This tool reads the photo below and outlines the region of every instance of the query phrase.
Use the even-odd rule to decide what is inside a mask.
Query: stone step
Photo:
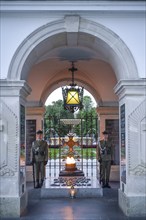
[[[70,188],[41,188],[40,196],[42,199],[57,198],[62,198],[71,197],[70,192]],[[103,190],[100,186],[100,188],[75,188],[75,197],[80,198],[91,198],[102,197],[103,195]]]
[[[70,197],[71,190],[71,186],[73,186],[75,191],[75,196],[80,198],[81,197],[91,198],[96,197],[101,197],[103,194],[103,192],[98,180],[95,178],[87,178],[83,176],[79,176],[78,175],[74,176],[63,176],[50,180],[52,179],[47,178],[44,183],[42,188],[41,189],[41,198],[45,199],[52,198],[57,198]]]

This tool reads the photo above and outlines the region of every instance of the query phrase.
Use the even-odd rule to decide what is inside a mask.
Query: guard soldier
[[[47,142],[43,140],[43,132],[40,130],[39,129],[36,133],[37,136],[36,141],[35,140],[32,144],[31,155],[32,159],[32,163],[34,167],[35,177],[36,183],[36,187],[34,188],[38,188],[42,187],[45,176],[45,165],[47,164],[48,160],[48,147]]]
[[[103,140],[100,141],[98,145],[98,160],[100,164],[100,179],[102,183],[102,187],[105,188],[105,187],[110,188],[111,188],[109,184],[109,180],[110,176],[111,165],[113,162],[114,150],[114,146],[113,148],[112,142],[108,137],[108,133],[109,132],[105,131],[103,132],[102,132],[104,137]]]

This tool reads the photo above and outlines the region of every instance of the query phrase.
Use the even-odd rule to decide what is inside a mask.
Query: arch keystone
[[[78,32],[79,31],[79,27],[80,17],[76,15],[72,15],[74,16],[65,16],[65,23],[66,31],[69,32]]]

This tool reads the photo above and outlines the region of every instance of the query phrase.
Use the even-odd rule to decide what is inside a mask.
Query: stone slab
[[[0,200],[0,218],[4,217],[5,218],[11,217],[12,218],[16,218],[20,217],[21,214],[25,212],[27,205],[27,193],[25,193],[20,197],[1,197]]]
[[[66,177],[54,179],[51,182],[50,179],[46,179],[41,189],[40,188],[41,192],[40,197],[44,199],[55,198],[61,198],[70,197],[70,190],[72,185],[74,186],[76,197],[83,198],[94,198],[103,196],[103,190],[100,185],[97,179],[95,177],[94,179],[82,177],[83,176],[79,177],[75,176],[76,177]]]
[[[146,196],[128,196],[119,189],[119,195],[118,200],[119,206],[126,216],[131,217],[145,217],[146,215]]]
[[[70,188],[42,188],[41,191],[41,197],[42,199],[59,198],[69,198],[70,196]],[[103,192],[102,188],[75,188],[75,197],[80,198],[92,198],[101,197],[103,196]]]

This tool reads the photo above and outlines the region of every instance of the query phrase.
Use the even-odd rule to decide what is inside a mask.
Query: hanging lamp
[[[77,111],[77,110],[81,110],[83,107],[83,96],[84,88],[82,87],[76,86],[78,85],[74,83],[74,72],[77,71],[77,68],[74,67],[74,62],[72,62],[72,65],[70,69],[69,67],[69,71],[73,72],[72,73],[72,83],[68,86],[62,87],[62,92],[64,105],[64,109],[68,110],[73,113]]]

